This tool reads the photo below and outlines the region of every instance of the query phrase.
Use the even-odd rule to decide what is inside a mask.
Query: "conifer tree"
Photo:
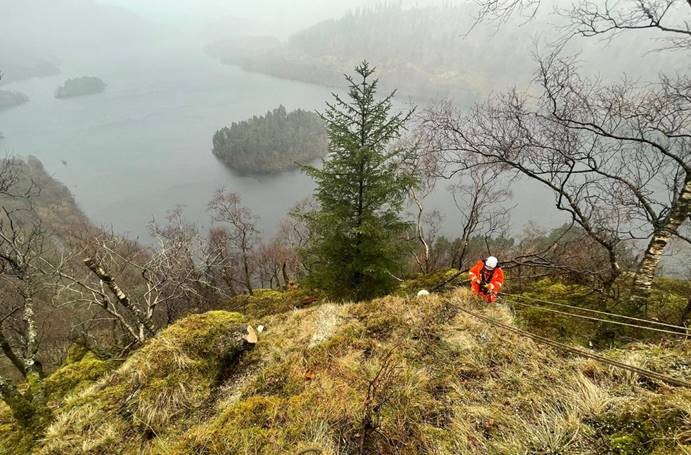
[[[329,152],[321,170],[311,166],[304,168],[316,183],[315,196],[320,208],[306,216],[312,237],[310,244],[303,252],[303,258],[310,271],[308,279],[311,285],[328,291],[337,298],[365,299],[389,291],[396,280],[392,276],[402,268],[402,256],[406,249],[401,243],[408,225],[400,216],[407,189],[416,182],[405,166],[410,154],[409,150],[391,148],[392,142],[399,137],[413,111],[392,114],[392,101],[395,91],[379,101],[376,97],[378,80],[372,77],[375,71],[366,61],[355,68],[355,76],[346,75],[349,88],[347,99],[333,93],[334,100],[322,115],[326,123],[329,137]]]

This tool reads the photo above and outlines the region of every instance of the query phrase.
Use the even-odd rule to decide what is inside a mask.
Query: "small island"
[[[98,77],[85,76],[85,77],[74,78],[66,80],[63,86],[58,88],[55,93],[55,97],[59,99],[69,98],[82,96],[100,93],[104,91],[107,85]]]
[[[258,173],[262,174],[275,173],[296,168],[299,163],[308,163],[327,154],[328,148],[328,139],[323,120],[316,113],[299,109],[288,114],[284,106],[280,106],[264,115],[233,124],[216,132],[213,137],[213,153],[228,166],[241,173]]]
[[[22,104],[28,102],[29,98],[26,94],[19,92],[12,91],[0,90],[0,110],[8,109]]]

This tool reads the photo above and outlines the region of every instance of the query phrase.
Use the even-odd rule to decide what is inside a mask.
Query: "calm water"
[[[208,224],[206,205],[215,189],[222,187],[240,194],[244,203],[258,215],[265,234],[271,235],[291,205],[312,193],[312,183],[307,177],[296,171],[269,177],[244,177],[236,175],[219,163],[210,152],[212,135],[218,128],[284,104],[288,108],[322,109],[331,92],[323,87],[248,73],[234,67],[222,65],[208,58],[200,50],[178,51],[118,57],[112,55],[62,63],[62,75],[5,85],[4,89],[19,90],[29,94],[30,102],[17,108],[0,112],[0,129],[6,137],[0,144],[0,152],[5,154],[34,155],[42,161],[49,172],[68,186],[87,215],[96,223],[133,236],[145,236],[146,224],[154,217],[160,218],[171,208],[182,204],[187,217],[202,224]],[[519,230],[530,220],[549,225],[558,224],[549,196],[531,186],[522,185],[515,190],[513,231]],[[68,78],[82,75],[98,75],[109,85],[104,94],[56,101],[52,92]],[[429,198],[428,207],[440,209],[445,215],[444,232],[456,234],[457,214],[443,182],[439,190]]]

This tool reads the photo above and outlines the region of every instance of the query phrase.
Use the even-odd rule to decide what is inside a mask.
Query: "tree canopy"
[[[399,217],[408,187],[415,184],[415,179],[405,171],[403,164],[408,154],[405,150],[389,147],[399,136],[412,112],[391,114],[394,92],[379,101],[376,97],[378,80],[373,78],[374,70],[366,61],[355,68],[357,80],[350,76],[346,76],[349,86],[348,98],[344,99],[334,94],[335,103],[327,103],[325,117],[329,138],[329,154],[322,168],[306,167],[306,172],[316,181],[315,197],[321,207],[307,216],[313,237],[311,243],[304,251],[312,283],[338,297],[365,298],[389,291],[393,283],[393,273],[400,269],[405,248],[400,248],[408,224]]]
[[[327,148],[327,136],[323,121],[316,113],[299,109],[288,113],[282,105],[263,116],[257,116],[241,122],[234,123],[229,127],[225,127],[215,133],[213,139],[213,153],[230,167],[244,173],[273,173],[295,168],[301,163],[305,164],[325,155]]]
[[[84,77],[74,78],[66,80],[64,84],[56,90],[55,95],[56,98],[68,98],[93,94],[104,92],[106,85],[99,77],[85,76]]]

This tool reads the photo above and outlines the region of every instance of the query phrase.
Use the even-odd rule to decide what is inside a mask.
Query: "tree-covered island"
[[[231,126],[220,129],[213,135],[213,153],[228,166],[242,173],[275,173],[296,168],[298,163],[305,164],[325,155],[327,151],[328,141],[324,123],[317,113],[299,109],[288,113],[282,105],[263,116],[257,116],[241,122],[234,122]]]
[[[67,79],[64,84],[56,89],[55,93],[55,97],[59,99],[69,98],[94,94],[100,93],[104,91],[107,85],[104,81],[97,77],[89,76]]]

